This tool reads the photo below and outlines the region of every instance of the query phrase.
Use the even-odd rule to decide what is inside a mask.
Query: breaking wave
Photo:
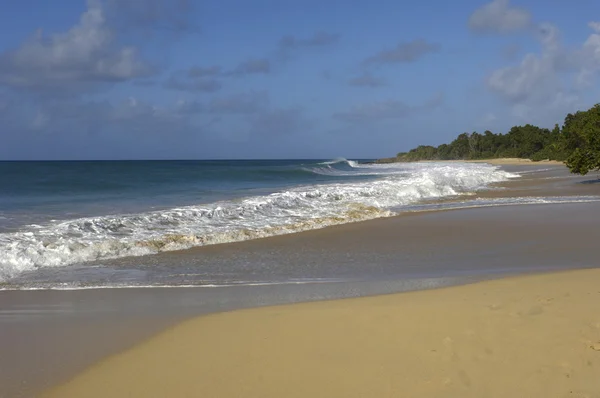
[[[400,164],[362,164],[342,158],[305,167],[310,173],[346,176],[351,175],[359,178],[335,182],[296,186],[270,194],[134,214],[107,215],[51,222],[43,225],[29,225],[16,231],[0,233],[0,281],[10,278],[21,272],[42,267],[53,267],[119,257],[144,255],[199,246],[253,239],[320,228],[328,226],[394,215],[405,206],[413,205],[425,200],[469,193],[517,176],[486,164],[452,164],[430,163]]]

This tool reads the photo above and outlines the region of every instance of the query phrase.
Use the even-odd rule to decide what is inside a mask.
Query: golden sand
[[[421,160],[417,162],[432,163],[430,162],[437,163],[486,163],[496,165],[504,165],[523,166],[544,164],[545,165],[564,165],[564,162],[560,161],[552,160],[548,160],[532,161],[531,159],[523,158],[494,158],[490,159],[461,160]],[[397,163],[393,158],[387,158],[390,160],[387,162],[381,162],[384,163]],[[403,162],[397,162],[402,164]]]
[[[600,397],[600,269],[518,277],[442,289],[372,297],[250,309],[201,317],[184,322],[125,352],[102,361],[65,384],[46,393],[51,397],[366,397]]]
[[[515,158],[498,158],[494,159],[474,160],[466,161],[472,163],[486,163],[496,165],[537,165],[541,164],[548,165],[564,165],[564,163],[559,161],[549,160],[533,161],[529,159]]]

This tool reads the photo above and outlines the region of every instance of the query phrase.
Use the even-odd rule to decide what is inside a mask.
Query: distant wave
[[[362,164],[356,161],[350,160],[343,158],[338,158],[333,160],[319,163],[311,167],[305,167],[304,170],[321,175],[336,177],[349,177],[394,175],[407,174],[407,169],[406,165],[397,164],[391,167],[383,165],[371,164]]]
[[[516,176],[491,165],[481,164],[453,164],[431,163],[379,165],[363,164],[342,158],[305,166],[312,173],[329,173],[337,175],[373,176],[366,179],[346,179],[335,182],[296,186],[267,195],[252,196],[240,199],[173,208],[159,211],[81,218],[25,227],[18,231],[0,234],[0,282],[23,271],[44,267],[53,267],[104,259],[142,255],[213,244],[246,240],[296,232],[351,222],[393,215],[396,209],[425,200],[462,194],[484,188],[491,183],[503,181]]]
[[[342,164],[346,164],[349,166],[354,168],[359,167],[359,163],[355,161],[349,160],[345,158],[336,158],[336,159],[329,161],[318,163],[320,164],[327,165]]]

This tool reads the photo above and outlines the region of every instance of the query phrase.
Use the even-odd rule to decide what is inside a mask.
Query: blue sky
[[[222,0],[65,0],[58,2],[23,0],[4,3],[0,19],[0,159],[327,158],[339,157],[366,158],[389,156],[420,144],[440,144],[467,130],[506,132],[512,125],[530,123],[546,127],[561,123],[567,113],[587,108],[599,101],[600,47],[600,6],[596,0],[560,1],[466,0],[452,3],[439,0],[410,1]]]

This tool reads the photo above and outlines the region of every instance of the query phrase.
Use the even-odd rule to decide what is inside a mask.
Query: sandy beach
[[[46,397],[153,397],[176,396],[233,397],[389,397],[396,396],[431,397],[600,397],[600,288],[600,270],[585,270],[505,279],[436,290],[383,296],[247,310],[202,317],[185,322],[123,353],[104,360],[68,383],[47,393]]]
[[[549,160],[533,161],[529,159],[517,158],[498,158],[494,159],[470,160],[465,162],[472,163],[486,163],[496,165],[517,165],[522,166],[533,165],[531,166],[540,165],[558,165],[562,166],[564,162]]]
[[[1,342],[0,373],[0,397],[30,397],[44,391],[51,396],[165,396],[165,387],[175,396],[195,396],[200,382],[204,396],[396,396],[408,385],[417,396],[597,396],[598,389],[590,375],[598,372],[598,353],[592,347],[599,340],[597,270],[523,277],[434,290],[428,289],[516,275],[597,267],[597,226],[600,221],[599,202],[581,202],[420,212],[294,234],[154,255],[145,259],[149,268],[165,264],[184,264],[192,270],[211,272],[213,264],[253,263],[253,270],[277,280],[284,278],[340,278],[346,282],[216,288],[108,289],[64,291],[0,291]],[[550,165],[548,170],[499,185],[499,189],[478,192],[480,198],[581,196],[597,194],[597,185],[588,177],[569,176],[562,168]],[[114,272],[130,269],[136,258],[125,258],[114,261]],[[280,304],[315,301],[319,303],[272,307]],[[323,300],[379,295],[375,297],[334,301]],[[384,294],[416,290],[421,292],[380,296]]]
[[[531,161],[531,159],[521,158],[492,158],[490,159],[460,160],[424,160],[418,162],[432,163],[430,162],[439,163],[485,163],[495,165],[529,166],[542,165],[550,165],[563,166],[564,162],[552,160]],[[380,159],[379,162],[382,163],[397,163],[393,158],[388,158],[384,159]]]
[[[0,398],[423,398],[600,398],[600,84],[600,0],[560,1],[481,0],[452,2],[328,1],[110,0],[4,1],[0,18],[0,233]]]

